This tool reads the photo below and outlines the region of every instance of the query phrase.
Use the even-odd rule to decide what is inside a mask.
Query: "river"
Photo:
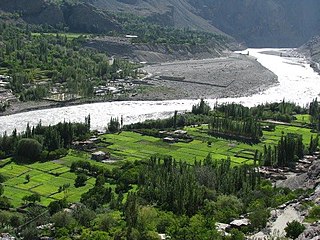
[[[24,130],[28,122],[31,126],[36,124],[41,120],[43,125],[55,124],[61,121],[84,121],[84,117],[91,114],[91,123],[92,129],[103,130],[109,121],[111,117],[119,117],[123,116],[124,122],[126,124],[132,123],[152,118],[163,118],[171,115],[175,110],[182,111],[191,110],[192,105],[198,102],[198,100],[171,100],[169,101],[133,101],[111,102],[87,104],[58,108],[39,110],[5,116],[0,117],[0,133],[6,131],[9,133],[15,128],[20,131]],[[226,102],[237,102],[250,107],[260,103],[280,101],[284,99],[287,101],[291,101],[301,105],[306,105],[320,94],[320,76],[312,70],[309,64],[304,58],[290,57],[280,57],[279,54],[264,54],[271,51],[278,53],[287,50],[273,49],[249,49],[243,52],[249,51],[250,55],[255,57],[264,66],[276,74],[280,83],[263,92],[246,97],[234,98],[212,99],[207,99],[208,103],[213,106],[217,100],[219,103]]]

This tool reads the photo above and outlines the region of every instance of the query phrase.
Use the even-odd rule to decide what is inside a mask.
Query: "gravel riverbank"
[[[265,68],[253,57],[241,54],[231,53],[228,57],[224,57],[211,59],[179,61],[169,62],[153,65],[145,66],[144,69],[148,72],[150,77],[145,80],[148,84],[146,88],[137,94],[126,97],[122,97],[121,100],[132,101],[155,101],[186,99],[198,99],[203,98],[210,99],[247,96],[260,92],[276,84],[277,84],[277,76],[269,70]],[[92,100],[79,100],[68,102],[39,101],[35,102],[20,102],[12,103],[8,109],[4,112],[0,113],[0,116],[41,109],[83,104],[86,103],[107,101],[102,99],[96,99]],[[162,79],[159,76],[183,76],[182,80],[177,81]]]

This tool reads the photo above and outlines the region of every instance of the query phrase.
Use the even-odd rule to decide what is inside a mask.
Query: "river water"
[[[61,121],[84,121],[84,117],[91,114],[91,125],[93,129],[103,130],[109,121],[111,117],[123,117],[125,124],[133,123],[147,119],[163,118],[171,115],[175,110],[182,111],[191,110],[192,105],[198,102],[198,100],[171,100],[169,101],[135,101],[111,102],[87,104],[58,108],[39,110],[5,116],[0,117],[0,133],[6,131],[9,133],[15,128],[19,131],[24,130],[28,121],[31,126],[36,124],[41,120],[43,125],[55,124]],[[273,72],[278,76],[279,83],[265,91],[248,97],[216,99],[207,99],[208,103],[213,106],[217,100],[219,103],[226,102],[237,102],[250,107],[260,103],[280,101],[284,99],[287,101],[292,101],[301,105],[305,105],[320,94],[320,76],[316,73],[312,69],[304,58],[288,57],[281,57],[277,54],[273,55],[263,53],[272,51],[277,53],[287,50],[273,49],[249,49],[243,52],[249,51],[251,56],[253,56],[264,66]]]

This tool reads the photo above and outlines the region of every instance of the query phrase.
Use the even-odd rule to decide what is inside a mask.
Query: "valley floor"
[[[96,98],[94,99],[83,99],[65,102],[42,101],[30,102],[12,102],[5,112],[0,112],[0,116],[39,109],[73,105],[93,102],[130,100],[134,101],[155,100],[194,99],[204,98],[209,99],[232,97],[248,96],[263,91],[277,83],[277,76],[263,66],[252,57],[244,55],[232,54],[228,57],[210,59],[177,61],[144,66],[144,70],[148,72],[148,76],[144,79],[145,83],[138,86],[136,94],[130,94],[119,96],[115,96],[111,99]]]

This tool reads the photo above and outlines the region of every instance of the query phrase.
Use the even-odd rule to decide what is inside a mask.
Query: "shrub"
[[[315,206],[310,210],[309,215],[308,217],[314,219],[319,219],[320,217],[320,206]]]
[[[80,173],[75,180],[75,184],[73,185],[77,188],[78,187],[84,186],[86,185],[87,177],[85,174],[81,173]]]
[[[37,140],[28,138],[24,138],[26,139],[22,139],[18,142],[17,147],[15,152],[15,156],[17,160],[22,161],[34,162],[38,160],[39,160],[40,154],[41,154],[42,146]]]
[[[305,226],[297,221],[295,220],[293,221],[287,224],[287,225],[285,229],[286,233],[286,237],[293,238],[291,239],[295,239],[305,230]]]

